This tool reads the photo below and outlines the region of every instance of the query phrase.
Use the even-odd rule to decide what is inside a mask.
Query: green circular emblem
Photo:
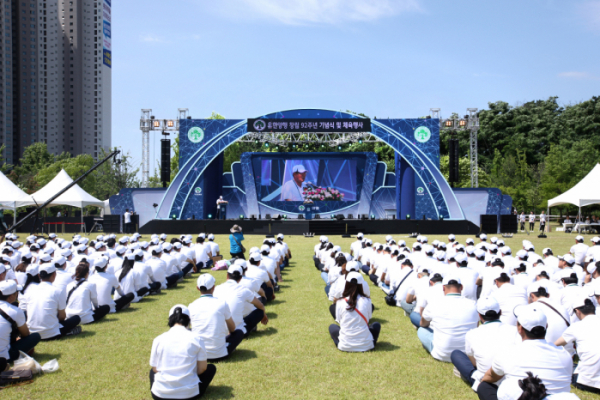
[[[415,130],[414,135],[415,139],[420,143],[424,143],[430,140],[431,136],[431,132],[427,127],[421,126]]]
[[[189,129],[188,134],[188,139],[193,143],[197,143],[201,142],[204,138],[204,132],[201,128],[197,127],[193,127]]]
[[[195,193],[197,194],[201,194],[202,193],[202,189],[200,187],[196,187],[195,189]]]
[[[422,194],[424,193],[424,188],[422,187],[418,187],[417,189],[417,193]]]
[[[304,205],[300,205],[299,207],[299,211],[304,211],[305,210],[305,206]]]

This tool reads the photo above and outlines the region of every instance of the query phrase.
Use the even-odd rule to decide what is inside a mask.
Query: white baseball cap
[[[576,236],[575,240],[578,241],[584,241],[584,237],[580,235],[579,235],[577,236]]]
[[[590,240],[594,243],[596,243],[600,242],[600,237],[596,236],[594,238],[593,236]]]
[[[65,257],[64,256],[60,256],[56,258],[55,257],[54,262],[53,260],[54,264],[58,264],[60,266],[64,265],[66,262],[67,261]],[[102,258],[104,257],[99,257]]]
[[[362,276],[359,272],[351,272],[346,275],[346,280],[347,282],[351,282],[355,278],[357,282],[355,283],[359,284],[363,284],[364,282],[364,280]]]
[[[52,259],[52,257],[48,254],[43,253],[39,258],[39,260],[45,263],[50,262]]]
[[[64,249],[60,252],[62,256],[67,257],[71,256],[72,255],[72,251],[69,249]]]
[[[449,284],[451,280],[452,281],[456,281],[460,286],[461,282],[461,281],[459,277],[457,276],[446,275],[443,279],[442,283],[444,286]]]
[[[530,331],[537,327],[541,327],[546,329],[547,325],[547,320],[546,316],[537,303],[531,303],[533,304],[524,305],[515,307],[513,312],[519,324],[528,331]]]
[[[499,304],[495,298],[493,297],[481,297],[477,302],[477,311],[479,314],[484,315],[489,311],[494,311],[498,314],[500,312],[500,308]]]
[[[236,272],[237,272],[241,275],[243,275],[243,269],[241,265],[235,263],[230,266],[229,267],[227,271],[228,273],[232,274]]]
[[[262,255],[259,253],[254,253],[250,255],[250,260],[256,262],[262,260]]]
[[[511,248],[507,246],[503,246],[500,250],[503,255],[510,255],[512,252]]]
[[[360,231],[357,235],[357,238],[363,238],[364,236],[365,235],[361,232]]]
[[[456,238],[454,234],[450,234],[449,236],[448,234],[448,239],[451,240],[455,240],[455,238]]]
[[[260,249],[261,252],[270,252],[270,247],[267,245],[262,245]]]
[[[209,240],[214,240],[215,237],[214,234],[209,234],[208,237]]]
[[[8,296],[13,294],[17,292],[18,291],[22,290],[22,287],[18,286],[14,280],[7,280],[0,282],[0,293],[4,296]]]
[[[467,244],[474,244],[474,240],[471,238],[467,238],[465,242]]]
[[[182,243],[180,242],[176,242],[175,241],[174,246],[177,249],[181,249],[182,247]]]
[[[566,254],[563,258],[563,259],[566,263],[570,265],[575,263],[575,259],[569,254]]]
[[[100,241],[96,243],[94,247],[97,251],[98,250],[106,245],[102,242]]]
[[[468,260],[468,258],[466,254],[462,253],[458,253],[454,255],[454,260],[459,263],[463,263],[463,262]]]
[[[26,269],[26,273],[32,276],[37,276],[39,273],[39,265],[35,264],[29,264]]]
[[[484,233],[483,233],[479,235],[479,238],[482,239],[487,239],[487,235]]]
[[[346,271],[351,272],[349,271],[359,272],[361,264],[357,261],[351,261],[346,264]]]
[[[293,167],[292,173],[302,173],[307,172],[307,171],[303,165],[297,165]]]
[[[203,274],[198,277],[197,282],[197,288],[204,287],[208,290],[209,290],[214,287],[215,283],[216,282],[214,277],[210,274]]]
[[[170,243],[166,243],[163,245],[163,249],[168,252],[172,250],[172,245]]]
[[[49,275],[50,275],[55,272],[56,272],[56,268],[55,268],[54,264],[50,263],[46,263],[39,266],[39,273],[44,272]]]
[[[588,273],[592,274],[598,269],[600,262],[595,262],[597,263],[589,263],[586,269]]]
[[[189,309],[184,305],[180,304],[177,304],[170,309],[169,313],[169,317],[172,316],[177,308],[181,308],[181,312],[189,317],[190,315]]]

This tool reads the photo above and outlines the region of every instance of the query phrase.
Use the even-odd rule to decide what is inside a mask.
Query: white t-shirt
[[[137,296],[137,292],[135,289],[135,273],[132,268],[123,279],[119,281],[119,286],[120,284],[122,290],[125,295],[131,293],[134,295],[134,300],[133,298],[132,303],[138,303],[141,299]],[[114,298],[116,301],[121,297],[119,293],[115,291]],[[121,270],[117,270],[115,274],[118,281],[121,274]]]
[[[232,317],[229,307],[225,301],[209,295],[203,295],[188,306],[191,318],[192,331],[201,337],[204,342],[208,360],[227,356],[227,344],[225,339],[230,334],[226,322],[226,320]]]
[[[77,315],[81,318],[81,325],[94,322],[93,315],[94,306],[98,306],[98,302],[95,284],[85,281],[73,291],[70,297],[65,311],[67,318]],[[67,287],[67,293],[77,285],[78,281],[72,281]]]
[[[210,246],[209,246],[205,243],[202,244],[198,243],[194,246],[195,255],[195,259],[196,263],[198,263],[203,262],[205,265],[209,258],[208,252],[210,252]]]
[[[179,325],[175,325],[170,330],[154,339],[151,352],[150,365],[159,371],[155,375],[151,390],[153,394],[160,398],[171,399],[193,398],[199,394],[199,381],[197,367],[197,362],[207,360],[207,356],[202,339],[194,333]]]
[[[303,192],[304,183],[299,187],[294,180],[290,179],[282,186],[281,193],[281,198],[280,196],[281,201],[300,201],[300,202],[304,201]]]
[[[424,319],[431,322],[430,326],[433,331],[433,348],[431,355],[436,359],[441,361],[450,362],[450,355],[455,350],[465,351],[465,335],[472,329],[476,328],[479,320],[475,302],[456,294],[450,294],[431,302],[424,310],[422,316]]]
[[[428,286],[418,293],[413,293],[417,295],[417,303],[415,309],[416,312],[422,313],[426,306],[437,299],[444,297],[443,286],[441,282],[437,282],[434,286]],[[427,281],[429,282],[429,278]]]
[[[224,300],[228,305],[232,315],[232,317],[237,329],[239,329],[246,333],[245,323],[243,319],[243,314],[246,301],[247,302],[251,303],[255,298],[252,292],[239,284],[233,280],[227,280],[226,282],[216,287],[214,293],[214,297]]]
[[[144,262],[136,261],[134,264],[133,270],[135,278],[135,285],[136,291],[141,289],[145,287],[149,287],[149,282],[151,282],[152,268]]]
[[[600,331],[600,319],[595,315],[589,315],[582,320],[573,324],[563,332],[562,336],[568,344],[575,343],[577,348],[577,353],[579,357],[579,362],[574,372],[578,374],[577,383],[597,388],[600,388],[600,343],[598,340],[598,334]]]
[[[163,253],[161,257],[161,258],[166,264],[166,272],[167,276],[170,276],[176,273],[180,272],[181,269],[178,264],[176,259],[169,254],[165,253]]]
[[[260,286],[263,283],[267,284],[270,280],[269,276],[267,271],[259,267],[249,264],[248,263],[248,267],[245,273],[245,276],[249,278],[257,281],[260,282]]]
[[[264,268],[272,277],[275,277],[275,271],[277,267],[276,262],[276,261],[267,256],[262,256],[262,260],[260,262],[260,269]]]
[[[536,304],[542,301],[554,307],[565,319],[561,318],[559,314],[544,304],[538,305],[547,318],[547,331],[545,339],[549,343],[555,343],[557,339],[561,337],[567,327],[565,320],[569,321],[569,316],[564,308],[559,302],[558,299],[551,298],[540,298],[536,303]],[[569,345],[564,348],[573,355],[573,346]]]
[[[29,286],[25,289],[24,293],[19,293],[18,298],[19,304],[19,308],[24,311],[26,312],[27,310],[27,305],[30,297],[32,293],[36,291],[36,288],[38,284],[39,283],[31,282]]]
[[[476,282],[478,277],[478,273],[470,268],[464,267],[455,268],[455,272],[460,279],[463,286],[463,291],[462,289],[461,295],[466,298],[477,302],[477,287]]]
[[[526,292],[522,287],[516,286],[509,283],[504,283],[501,287],[497,288],[492,297],[494,297],[500,306],[501,312],[500,320],[505,324],[516,326],[517,322],[513,312],[515,307],[528,304],[528,300]]]
[[[354,256],[354,257],[358,257],[359,254],[362,249],[362,242],[361,240],[357,240],[350,245],[350,248]]]
[[[127,212],[125,212],[124,215],[124,223],[131,223],[131,213]]]
[[[584,244],[585,243],[577,243],[571,247],[570,251],[575,259],[575,263],[581,265],[584,261],[584,260],[589,248],[589,246]]]
[[[119,285],[117,278],[113,274],[109,274],[104,272],[99,272],[89,277],[88,281],[95,285],[96,289],[97,299],[99,306],[105,305],[109,305],[111,314],[116,312],[115,303],[112,297],[112,292],[113,288],[117,288]]]
[[[373,337],[369,329],[368,322],[372,315],[372,304],[369,298],[358,296],[357,300],[356,309],[351,311],[347,310],[348,304],[345,299],[339,300],[336,304],[336,320],[340,325],[340,329],[338,349],[347,352],[364,352],[374,348]]]
[[[11,324],[4,318],[0,315],[0,358],[10,359],[9,353],[12,328]],[[0,308],[10,317],[14,320],[18,327],[23,326],[26,322],[25,314],[22,310],[5,301],[0,301]]]
[[[27,313],[27,323],[29,328],[32,333],[39,333],[42,339],[48,339],[60,335],[60,326],[58,318],[58,311],[66,309],[66,293],[55,287],[49,282],[41,282],[37,287],[35,292],[32,293],[29,298]]]
[[[208,241],[207,244],[209,246],[213,256],[213,257],[218,255],[216,254],[220,252],[220,248],[218,244],[212,241]]]
[[[342,276],[338,279],[331,285],[329,293],[329,300],[332,301],[335,299],[342,299],[346,283],[345,276]],[[369,284],[364,280],[362,284],[364,296],[370,296],[370,289]]]
[[[72,274],[60,269],[56,269],[56,276],[54,282],[51,284],[57,288],[62,291],[65,291],[68,285],[72,282],[73,282]]]
[[[161,288],[166,290],[167,286],[166,287],[167,281],[166,282],[167,273],[167,265],[164,260],[156,257],[152,257],[145,263],[150,266],[152,270],[152,274],[156,282],[161,282]]]
[[[492,364],[492,368],[495,373],[506,378],[499,386],[498,397],[502,395],[512,383],[509,381],[527,378],[526,372],[531,372],[542,380],[548,394],[555,394],[563,392],[570,392],[571,377],[573,370],[573,362],[568,352],[549,343],[545,340],[527,340],[507,348],[497,354]]]
[[[497,354],[507,347],[521,342],[521,338],[518,334],[516,326],[504,324],[498,321],[485,322],[477,328],[470,331],[466,334],[465,341],[465,355],[475,358],[477,370],[470,376],[476,381],[472,387],[475,391],[483,377],[491,366],[492,362]]]

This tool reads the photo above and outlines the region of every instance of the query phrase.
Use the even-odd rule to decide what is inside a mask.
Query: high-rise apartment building
[[[111,0],[0,0],[2,15],[0,26],[2,37],[0,53],[0,88],[2,92],[0,99],[0,142],[6,145],[3,156],[7,163],[17,164],[26,146],[38,141],[47,143],[49,152],[56,154],[67,152],[76,155],[86,153],[98,158],[101,148],[108,150],[111,145]]]

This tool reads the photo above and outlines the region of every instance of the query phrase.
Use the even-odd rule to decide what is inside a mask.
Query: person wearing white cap
[[[516,380],[527,378],[529,372],[541,379],[548,395],[570,392],[571,377],[573,370],[573,362],[569,353],[546,341],[546,333],[547,319],[539,304],[532,304],[516,308],[514,312],[517,317],[517,330],[523,341],[498,352],[492,363],[490,369],[486,372],[478,389],[479,398],[483,400],[501,398]],[[494,384],[504,378],[499,387]]]
[[[501,323],[501,308],[497,301],[492,297],[482,297],[477,302],[477,311],[479,315],[480,326],[468,332],[465,337],[465,351],[455,350],[451,353],[451,360],[461,377],[476,391],[481,380],[490,367],[495,356],[506,347],[516,344],[521,341],[515,325],[509,325]]]
[[[96,272],[88,279],[89,283],[94,284],[96,289],[98,305],[101,306],[107,305],[111,314],[119,311],[129,305],[134,298],[134,293],[124,294],[120,286],[118,279],[114,274],[106,272],[108,267],[108,258],[104,256],[95,259],[94,266]],[[113,290],[120,294],[120,298],[117,301],[113,300],[112,295]]]
[[[275,289],[273,277],[265,267],[261,267],[263,261],[267,261],[268,257],[264,257],[259,253],[254,253],[250,255],[248,263],[240,259],[236,260],[236,262],[242,265],[245,269],[244,276],[247,278],[258,282],[261,289],[262,290],[267,301],[275,300],[275,294],[274,296]]]
[[[214,234],[210,233],[208,236],[208,241],[207,243],[210,247],[213,258],[214,257],[220,256],[220,248],[218,243],[214,242],[215,238]],[[185,238],[183,242],[185,246]]]
[[[54,265],[50,263],[40,265],[39,269],[40,283],[34,292],[29,296],[27,308],[27,324],[31,332],[36,332],[40,334],[42,340],[58,339],[58,338],[69,335],[75,335],[81,333],[80,320],[80,316],[75,316],[67,318],[65,313],[66,305],[66,293],[55,287],[52,284],[56,277],[56,269]]]
[[[575,344],[579,361],[574,372],[572,383],[577,389],[599,393],[600,391],[600,344],[598,340],[598,332],[600,332],[600,320],[596,315],[596,308],[591,298],[584,295],[573,301],[573,313],[580,322],[573,324],[563,332],[562,336],[554,342],[556,346],[564,346],[568,344]]]
[[[284,235],[281,233],[279,233],[276,238],[276,242],[275,246],[279,251],[282,257],[282,265],[280,266],[282,270],[289,265],[289,261],[292,257],[291,251],[289,248],[288,244],[284,242]]]
[[[280,201],[296,201],[300,202],[304,201],[303,189],[305,186],[307,171],[303,165],[295,165],[292,169],[292,179],[289,180],[282,185],[281,192]]]
[[[19,308],[25,312],[27,312],[27,308],[28,300],[29,296],[35,291],[37,286],[40,282],[39,275],[39,266],[36,264],[31,264],[27,266],[26,273],[26,279],[22,286],[18,296]],[[0,272],[2,267],[0,266]]]
[[[559,262],[558,266],[560,270],[553,275],[552,280],[562,286],[562,282],[561,282],[563,271],[567,271],[576,272],[578,279],[578,285],[582,286],[585,280],[586,274],[582,267],[575,261],[574,257],[569,254],[567,254],[562,257],[563,258],[559,257]]]
[[[56,277],[52,284],[57,288],[66,294],[66,289],[69,284],[73,282],[74,270],[73,273],[68,273],[65,269],[67,265],[66,258],[62,257],[52,260],[48,255],[44,255],[40,257],[41,266],[45,263],[51,263],[56,269]]]
[[[269,257],[270,252],[270,248],[266,245],[262,245],[259,251],[262,257],[261,261],[259,266],[267,271],[269,276],[273,281],[277,280],[277,282],[281,282],[282,280],[281,272],[279,266],[277,266],[276,261]],[[274,288],[277,288],[277,285],[275,284]]]
[[[234,263],[242,266],[243,272],[243,276],[239,283],[242,286],[250,290],[263,304],[267,304],[267,298],[265,292],[261,286],[265,283],[264,278],[266,277],[270,283],[266,272],[257,266],[251,264],[245,260],[237,259]],[[251,304],[246,302],[243,315],[246,316],[250,314],[256,308]],[[250,268],[255,272],[260,273],[262,277],[247,275]],[[253,257],[262,257],[257,253],[252,253],[250,256],[251,260]],[[260,263],[260,260],[256,261]]]
[[[476,249],[482,249],[485,251],[487,251],[489,244],[487,241],[487,236],[485,233],[481,233],[479,236],[480,241],[481,242],[476,245],[475,246]]]
[[[388,305],[395,305],[398,307],[402,307],[402,300],[404,300],[409,289],[417,278],[417,273],[412,268],[412,263],[410,260],[406,259],[404,254],[400,254],[394,258],[395,262],[393,267],[390,272],[389,279],[389,284],[390,290],[387,295],[394,297],[395,304],[390,304],[387,299]],[[365,293],[369,296],[371,293]]]
[[[586,256],[588,256],[592,257],[595,262],[600,261],[600,237],[596,236],[591,238],[591,241],[594,245],[590,247],[589,248],[586,254]]]
[[[65,310],[67,318],[75,316],[79,316],[81,320],[81,324],[87,324],[98,321],[106,316],[110,311],[110,305],[99,305],[95,284],[88,282],[90,269],[88,264],[81,263],[77,266],[74,281],[67,286],[66,310]]]
[[[381,329],[381,325],[377,322],[369,325],[373,310],[372,304],[370,298],[366,296],[363,290],[363,284],[364,280],[362,276],[359,272],[350,272],[345,277],[345,287],[343,293],[343,298],[336,302],[336,320],[340,325],[331,324],[329,328],[330,335],[334,343],[339,350],[347,352],[363,352],[368,351],[374,348],[377,342]]]
[[[205,234],[203,233],[197,237],[195,247],[194,245],[195,257],[195,261],[197,270],[205,269],[209,268],[212,264],[212,253],[211,246],[207,243],[205,243]]]
[[[161,258],[166,264],[166,275],[171,276],[177,274],[179,278],[178,277],[178,281],[182,281],[184,276],[179,265],[174,257],[170,254],[174,247],[169,243],[163,243],[162,246],[162,253]]]
[[[571,247],[570,252],[573,256],[576,264],[582,265],[584,261],[586,255],[589,249],[588,245],[584,244],[584,237],[579,235],[575,239],[576,244]]]
[[[453,270],[452,274],[460,278],[463,289],[461,293],[462,296],[468,299],[475,301],[477,300],[477,283],[478,274],[475,270],[468,268],[469,261],[467,256],[463,253],[457,253],[454,257],[456,264],[457,268]]]
[[[176,259],[178,264],[185,276],[191,276],[191,272],[195,267],[195,253],[192,248],[184,247],[181,241],[177,241],[173,243],[174,251],[170,254]],[[186,253],[189,248],[189,257]]]
[[[530,288],[532,290],[529,294],[529,298],[530,304],[536,304],[545,315],[547,320],[547,325],[546,340],[550,343],[554,343],[570,325],[570,319],[568,313],[556,298],[550,296],[549,291],[543,280],[541,281],[533,282],[540,285],[539,286]],[[574,349],[572,345],[566,347],[567,351],[572,354],[574,354]]]
[[[0,372],[6,369],[8,361],[13,361],[18,359],[21,351],[26,353],[30,351],[38,344],[41,339],[39,333],[31,333],[26,323],[26,317],[24,311],[11,304],[17,300],[18,290],[20,289],[14,281],[2,281],[0,284]]]
[[[444,297],[430,302],[424,310],[422,316],[417,334],[424,348],[438,361],[451,362],[450,356],[454,350],[465,351],[465,334],[476,327],[479,320],[475,302],[461,296],[462,286],[460,279],[456,276],[447,275],[442,281]]]
[[[227,271],[227,281],[215,288],[214,296],[225,301],[228,305],[237,329],[240,329],[247,336],[256,329],[259,322],[265,325],[269,322],[265,310],[264,305],[254,296],[252,292],[239,284],[243,274],[243,270],[240,265],[232,264]],[[245,318],[243,315],[245,303],[250,303],[257,308]]]
[[[151,394],[154,399],[195,399],[203,396],[214,377],[217,370],[216,365],[207,363],[207,356],[202,339],[195,333],[188,329],[190,322],[190,311],[184,305],[178,304],[170,309],[168,323],[170,330],[155,338],[152,345],[150,360],[151,369],[150,374]]]
[[[342,268],[340,279],[337,279],[330,289],[329,294],[329,300],[334,303],[330,306],[330,312],[335,320],[336,303],[343,298],[343,293],[345,289],[346,282],[345,278],[349,272],[359,272],[360,267],[360,263],[356,261],[348,261]],[[370,288],[368,283],[363,279],[362,284],[363,288],[363,292],[366,297],[370,297]]]
[[[138,249],[133,252],[134,258],[133,270],[135,278],[135,289],[138,297],[143,297],[147,295],[160,294],[161,291],[162,281],[158,281],[153,275],[153,272],[151,266],[143,261],[144,254],[141,249]]]
[[[583,296],[586,296],[589,291],[589,287],[583,287],[578,285],[578,279],[577,275],[573,270],[563,269],[561,272],[561,283],[563,287],[560,291],[558,298],[561,304],[567,312],[570,317],[571,325],[579,321],[579,320],[573,311],[573,303]]]
[[[135,257],[133,253],[130,253],[126,255],[121,268],[114,272],[117,278],[120,286],[123,293],[115,292],[114,297],[115,301],[119,299],[124,295],[132,293],[134,295],[134,299],[130,303],[138,303],[141,299],[137,294],[135,287],[135,281],[136,275],[133,269],[135,261]]]
[[[223,300],[213,296],[215,288],[215,278],[209,274],[201,274],[197,280],[197,287],[201,294],[200,298],[191,303],[189,307],[192,327],[192,331],[201,337],[204,342],[208,360],[213,362],[227,359],[235,350],[244,338],[244,332],[236,328],[231,312],[227,303]]]
[[[492,295],[493,297],[498,303],[502,312],[500,319],[501,322],[505,324],[516,326],[516,318],[513,313],[513,312],[516,307],[528,304],[528,300],[526,291],[523,287],[511,284],[511,278],[507,271],[501,270],[503,271],[498,271],[490,277],[497,288]]]
[[[175,287],[179,279],[179,273],[177,272],[167,276],[167,265],[165,261],[161,258],[163,249],[161,245],[153,246],[152,253],[152,257],[146,263],[152,268],[152,272],[155,280],[161,283],[161,289],[165,289]]]

